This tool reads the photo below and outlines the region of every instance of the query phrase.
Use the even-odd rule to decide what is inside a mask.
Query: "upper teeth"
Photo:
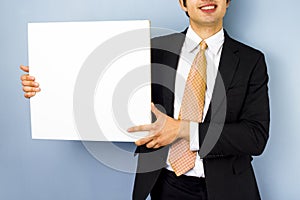
[[[202,7],[201,9],[206,10],[214,9],[216,7],[212,6],[204,6],[206,7]]]

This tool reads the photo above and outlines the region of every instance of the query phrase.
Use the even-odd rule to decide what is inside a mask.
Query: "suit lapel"
[[[165,70],[159,71],[162,73],[164,85],[165,87],[161,88],[164,90],[163,95],[163,105],[166,110],[166,112],[169,116],[173,117],[174,113],[174,97],[176,73],[180,56],[181,51],[185,37],[185,32],[181,33],[179,33],[171,35],[168,39],[166,44],[164,44],[162,48],[163,52],[162,61],[160,64],[163,64]]]
[[[225,31],[224,33],[225,35],[225,39],[222,52],[220,61],[219,68],[220,75],[221,75],[224,82],[225,89],[227,90],[230,84],[239,62],[239,58],[237,54],[238,53],[238,49],[237,48],[234,44],[232,40]]]
[[[235,46],[234,41],[230,38],[226,32],[225,30],[224,32],[225,39],[224,41],[219,67],[218,73],[216,78],[215,85],[209,110],[206,118],[205,121],[207,121],[218,111],[219,107],[224,100],[225,99],[228,88],[234,76],[237,67],[239,62],[238,52],[238,48]]]

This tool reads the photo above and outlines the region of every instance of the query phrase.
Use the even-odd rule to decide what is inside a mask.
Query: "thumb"
[[[158,110],[154,103],[152,101],[151,106],[151,110],[154,114],[156,117],[157,119],[161,114],[162,116],[162,112]]]
[[[29,73],[29,67],[27,66],[21,65],[20,68],[22,70],[25,72]]]

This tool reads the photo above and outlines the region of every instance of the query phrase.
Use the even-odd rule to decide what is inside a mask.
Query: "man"
[[[128,132],[149,131],[150,135],[136,142],[139,159],[133,194],[133,199],[145,199],[150,192],[152,200],[184,199],[235,200],[255,200],[260,198],[251,162],[253,155],[259,155],[263,152],[268,138],[269,124],[268,75],[263,54],[256,50],[232,39],[223,29],[223,18],[231,0],[179,0],[180,6],[189,15],[190,27],[182,34],[175,34],[153,39],[152,44],[152,111],[156,118],[155,123],[128,128]],[[31,97],[40,91],[38,83],[34,82],[34,77],[24,74],[21,78],[26,97]],[[28,72],[28,67],[21,66],[22,69]],[[186,58],[192,59],[190,63],[186,62]],[[198,131],[193,131],[196,125]],[[184,85],[180,80],[185,79]],[[214,146],[207,145],[207,141]],[[192,91],[191,95],[186,91]],[[203,153],[203,149],[208,151]]]

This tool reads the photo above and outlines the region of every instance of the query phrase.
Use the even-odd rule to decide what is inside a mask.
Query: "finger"
[[[22,81],[22,85],[25,86],[38,87],[39,87],[39,84],[37,82],[31,81]]]
[[[148,143],[153,140],[154,136],[148,136],[146,137],[145,137],[136,141],[135,144],[138,146],[140,146]]]
[[[30,92],[40,92],[40,88],[32,87],[28,86],[24,86],[23,89],[23,91],[27,93]]]
[[[159,144],[156,144],[153,148],[153,149],[157,149],[161,147]]]
[[[24,81],[34,81],[35,79],[35,77],[33,76],[27,75],[29,74],[25,74],[21,76],[21,80]]]
[[[27,80],[27,77],[30,75],[28,74],[23,74],[21,77],[22,82],[23,80]]]
[[[147,143],[146,146],[148,148],[153,148],[158,145],[157,140],[153,139],[153,140]]]
[[[28,66],[20,65],[20,69],[24,71],[25,72],[29,73],[29,67]]]
[[[142,125],[131,127],[127,129],[128,132],[132,132],[145,131],[150,131],[152,128],[152,124],[145,124],[147,125]]]
[[[33,97],[34,95],[35,97],[36,92],[28,92],[24,94],[24,97],[29,98]]]

